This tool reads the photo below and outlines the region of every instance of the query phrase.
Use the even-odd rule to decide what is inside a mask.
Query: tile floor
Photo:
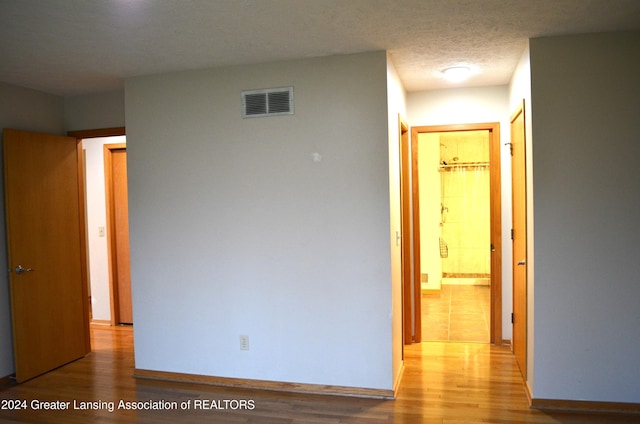
[[[422,294],[422,341],[438,341],[475,342],[490,343],[490,287],[482,285],[459,285],[443,284],[440,294]]]

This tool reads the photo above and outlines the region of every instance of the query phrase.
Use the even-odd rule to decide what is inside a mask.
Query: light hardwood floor
[[[171,383],[133,378],[133,352],[131,328],[93,327],[92,333],[93,352],[87,357],[20,385],[6,385],[0,391],[0,400],[26,400],[29,405],[27,410],[0,409],[0,423],[173,423],[177,422],[250,423],[470,423],[639,423],[640,416],[548,413],[529,409],[520,376],[513,357],[508,349],[475,343],[447,343],[431,342],[407,346],[405,350],[405,371],[397,399],[393,401],[222,388],[197,384]],[[192,406],[190,410],[148,411],[118,410],[33,410],[30,403],[34,400],[70,402],[93,401],[134,401],[161,400],[179,403],[190,400]],[[215,400],[218,405],[239,405],[239,401],[252,401],[253,409],[229,409],[193,410],[195,400]]]

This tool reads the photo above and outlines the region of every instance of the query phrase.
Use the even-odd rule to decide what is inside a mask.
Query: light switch
[[[104,226],[100,226],[98,229],[99,237],[104,237],[105,235],[105,228]]]

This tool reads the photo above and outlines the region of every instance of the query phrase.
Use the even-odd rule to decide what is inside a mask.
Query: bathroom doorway
[[[474,125],[435,127],[419,127],[414,129],[412,143],[414,195],[414,244],[419,246],[414,263],[416,286],[416,292],[420,298],[420,341],[455,341],[493,343],[501,343],[500,224],[499,150],[499,124]]]

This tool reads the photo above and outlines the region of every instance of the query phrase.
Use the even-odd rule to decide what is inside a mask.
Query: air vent
[[[294,114],[293,101],[293,87],[288,87],[284,88],[277,88],[256,90],[242,91],[243,114],[243,118],[285,115],[289,115]]]

